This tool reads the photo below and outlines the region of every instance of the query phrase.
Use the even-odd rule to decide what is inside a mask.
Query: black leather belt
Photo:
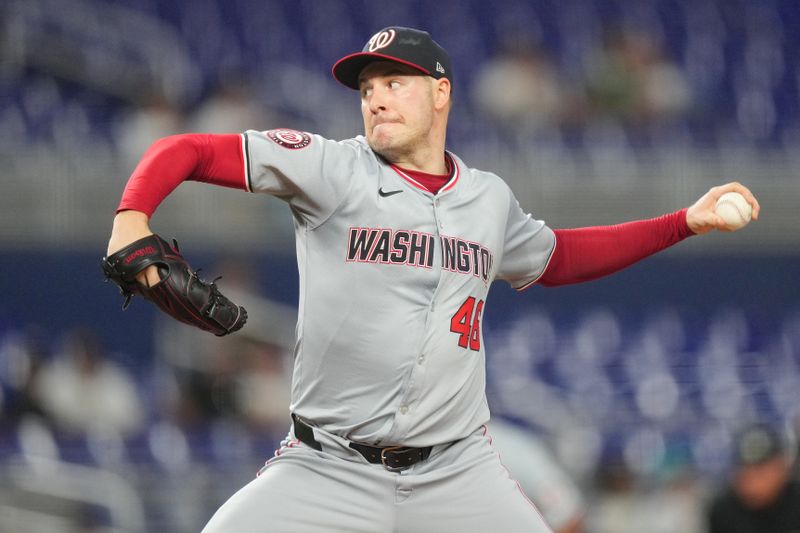
[[[390,471],[400,471],[428,458],[433,447],[416,448],[399,446],[381,447],[376,447],[349,441],[349,447],[360,453],[371,464],[381,464]],[[293,414],[294,434],[303,443],[317,450],[322,450],[322,446],[315,438],[311,427]]]

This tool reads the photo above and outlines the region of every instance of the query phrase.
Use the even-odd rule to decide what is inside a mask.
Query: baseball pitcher
[[[114,224],[103,268],[127,296],[141,294],[175,317],[223,336],[243,326],[246,313],[193,271],[176,247],[152,233],[148,223],[159,203],[185,179],[276,196],[288,203],[294,221],[300,289],[289,434],[256,477],[217,511],[204,530],[208,533],[249,532],[546,532],[551,530],[502,465],[489,439],[482,324],[490,284],[500,278],[521,292],[536,283],[551,287],[605,276],[695,234],[730,229],[714,211],[714,202],[727,191],[743,193],[758,218],[758,203],[748,189],[736,182],[713,188],[690,207],[657,218],[604,227],[555,230],[522,209],[506,183],[495,174],[471,168],[444,146],[455,73],[447,53],[427,32],[390,26],[372,36],[361,51],[344,57],[333,66],[334,79],[359,93],[364,135],[340,141],[286,128],[226,135],[177,135],[154,142],[127,182]]]

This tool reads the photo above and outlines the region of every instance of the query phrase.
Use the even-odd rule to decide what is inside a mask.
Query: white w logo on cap
[[[390,29],[388,30],[379,32],[374,35],[368,42],[368,51],[373,52],[376,50],[383,48],[387,46],[395,39],[396,33],[394,29]]]

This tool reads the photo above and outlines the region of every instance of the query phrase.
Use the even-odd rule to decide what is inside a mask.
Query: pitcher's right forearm
[[[128,180],[117,211],[107,251],[109,255],[140,239],[152,234],[148,221],[160,203],[183,181],[191,180],[247,190],[243,151],[243,136],[234,134],[213,135],[209,134],[180,134],[159,139],[149,147]],[[137,276],[140,283],[152,286],[160,281],[157,267],[151,266]]]
[[[153,143],[145,153],[128,180],[117,211],[134,210],[152,216],[158,206],[178,185],[187,180],[199,181],[232,188],[247,190],[243,151],[243,136],[236,134],[182,134],[162,138]]]
[[[120,211],[115,217],[112,229],[112,233],[109,241],[107,253],[110,255],[131,243],[153,233],[149,227],[149,217],[144,213],[132,210]]]

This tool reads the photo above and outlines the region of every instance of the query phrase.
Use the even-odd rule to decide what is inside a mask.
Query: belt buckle
[[[404,448],[403,446],[392,446],[386,447],[381,449],[380,457],[382,465],[388,470],[392,472],[398,472],[403,470],[407,467],[404,466],[396,467],[389,466],[386,462],[386,458],[385,453],[395,451]]]

